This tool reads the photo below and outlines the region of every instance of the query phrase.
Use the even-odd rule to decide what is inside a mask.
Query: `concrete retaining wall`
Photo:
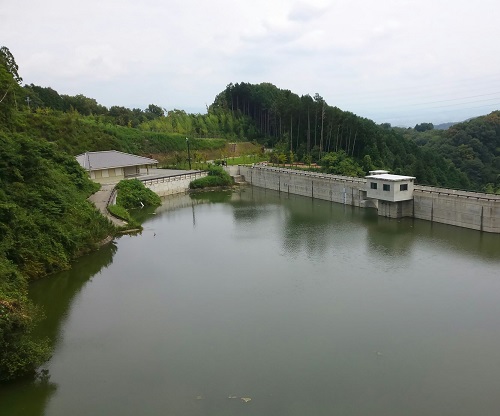
[[[249,166],[240,166],[238,172],[230,173],[243,175],[246,181],[255,186],[339,203],[361,207],[373,207],[377,209],[379,215],[392,218],[410,217],[493,233],[500,233],[500,197],[495,195],[415,185],[413,200],[397,202],[390,202],[379,200],[370,200],[366,198],[366,180],[362,178],[356,178],[322,174],[267,167]]]
[[[160,196],[164,196],[169,195],[186,192],[189,188],[190,181],[207,176],[208,172],[198,172],[186,174],[182,174],[152,179],[140,179],[144,184],[148,188]]]
[[[500,200],[493,195],[463,192],[457,193],[456,191],[444,189],[437,190],[416,186],[414,191],[413,208],[413,217],[420,219],[458,226],[487,232],[500,233]]]
[[[360,206],[363,199],[366,193],[364,191],[365,183],[363,179],[298,171],[294,170],[273,168],[269,167],[256,167],[240,166],[239,174],[243,176],[247,182],[253,185],[283,192],[305,196],[349,205]]]

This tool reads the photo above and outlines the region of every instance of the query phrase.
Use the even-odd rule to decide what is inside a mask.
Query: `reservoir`
[[[36,381],[22,381],[0,388],[0,414],[30,416],[138,415],[199,416],[285,416],[498,415],[500,400],[500,235],[411,219],[393,220],[377,216],[375,211],[250,187],[239,190],[168,197],[155,212],[139,212],[145,230],[135,236],[124,235],[100,250],[76,261],[71,269],[32,284],[30,295],[46,316],[37,334],[48,337],[55,348],[51,359],[43,368],[43,377]]]

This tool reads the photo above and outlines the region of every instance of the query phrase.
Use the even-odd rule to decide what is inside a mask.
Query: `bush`
[[[201,189],[205,188],[210,187],[231,186],[233,183],[233,179],[222,167],[213,165],[209,167],[208,172],[208,176],[195,180],[190,183],[190,189]]]
[[[161,205],[161,200],[159,196],[149,189],[145,187],[143,183],[135,178],[130,180],[123,180],[118,183],[117,187],[118,191],[117,200],[117,205],[118,205],[126,209],[137,208],[144,206],[157,206]]]
[[[130,216],[129,209],[151,206],[156,206],[161,205],[161,200],[159,196],[149,189],[145,187],[143,183],[135,178],[130,180],[121,180],[116,187],[118,191],[116,205],[112,205],[108,206],[108,211],[114,216],[128,223],[127,229],[139,227],[140,229],[140,223]]]
[[[131,221],[130,213],[123,207],[119,205],[109,205],[107,208],[110,213],[115,217],[127,222]]]

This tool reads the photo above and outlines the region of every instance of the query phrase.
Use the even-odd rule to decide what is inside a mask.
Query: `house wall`
[[[390,181],[367,177],[366,179],[367,183],[367,197],[382,200],[395,202],[399,201],[403,201],[412,199],[414,186],[412,180]],[[400,186],[406,184],[408,189],[405,191],[400,191]],[[383,190],[384,185],[389,185],[391,190],[387,191]],[[372,189],[370,183],[377,183],[377,189]]]
[[[143,165],[139,166],[139,173],[142,174],[148,174],[154,172],[155,169],[157,169],[157,166],[155,165]]]
[[[151,165],[141,165],[139,166],[121,167],[98,170],[94,170],[90,172],[90,178],[94,181],[102,184],[111,183],[115,183],[128,177],[132,177],[141,174],[147,174],[152,172],[156,168]]]
[[[125,177],[135,176],[139,174],[139,167],[137,166],[126,166],[128,167],[124,167],[124,173]]]
[[[123,168],[113,168],[109,169],[105,169],[101,170],[91,171],[90,178],[94,181],[102,184],[119,182],[120,180],[124,179],[124,175]]]

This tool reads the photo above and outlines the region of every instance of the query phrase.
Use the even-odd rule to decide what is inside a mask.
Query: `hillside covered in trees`
[[[24,85],[20,105],[28,112],[26,127],[34,135],[57,143],[60,149],[72,154],[93,150],[114,149],[137,154],[152,155],[172,165],[186,158],[185,137],[189,137],[191,145],[199,160],[223,156],[228,141],[252,141],[273,148],[275,161],[284,163],[303,162],[320,164],[325,172],[362,176],[370,169],[387,169],[393,173],[416,176],[417,183],[463,189],[493,191],[497,190],[493,152],[488,157],[480,144],[473,142],[464,145],[463,138],[449,141],[453,131],[459,132],[464,129],[464,123],[457,124],[446,130],[434,130],[431,123],[423,123],[412,129],[393,128],[388,124],[378,125],[372,121],[330,105],[318,94],[299,96],[288,90],[280,89],[269,83],[254,84],[238,83],[229,85],[217,95],[205,114],[189,114],[180,109],[167,110],[152,103],[144,110],[113,106],[108,109],[95,100],[82,95],[72,96],[61,94],[49,87]],[[484,136],[484,132],[464,133],[481,144],[483,138],[491,143],[495,142]],[[488,124],[480,118],[470,122],[479,125]],[[464,146],[468,146],[477,153],[473,158]]]
[[[6,50],[0,50],[0,286],[0,381],[8,380],[31,372],[46,359],[50,351],[45,341],[35,341],[29,337],[38,316],[37,312],[27,298],[27,289],[29,281],[69,267],[71,260],[82,253],[96,248],[98,242],[113,232],[113,226],[85,199],[97,189],[97,185],[89,180],[86,173],[71,155],[61,151],[55,145],[32,134],[27,126],[27,119],[16,107],[16,101],[23,97],[15,63]]]
[[[476,189],[491,193],[500,193],[500,111],[495,111],[490,114],[452,125],[447,130],[435,130],[432,125],[420,132],[416,129],[397,129],[404,137],[411,140],[425,150],[429,150],[438,155],[449,160],[466,175],[470,182],[471,189]]]
[[[470,180],[454,164],[451,160],[435,154],[432,150],[418,146],[414,141],[408,139],[387,124],[379,125],[370,120],[329,105],[325,101],[319,94],[298,96],[290,91],[279,89],[268,82],[257,85],[242,83],[229,85],[216,98],[211,109],[228,111],[238,116],[242,115],[252,119],[269,146],[278,146],[283,154],[287,153],[297,160],[309,159],[325,166],[325,170],[332,173],[347,174],[351,172],[363,174],[372,169],[387,169],[393,173],[415,176],[418,183],[464,189],[470,187]],[[347,167],[347,171],[338,168],[341,162]]]

